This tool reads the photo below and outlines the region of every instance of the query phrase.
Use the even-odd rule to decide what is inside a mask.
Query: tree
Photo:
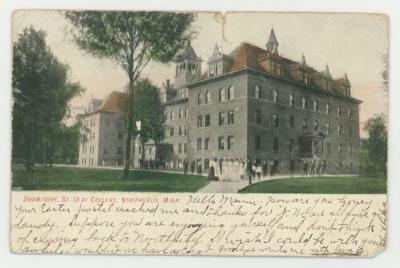
[[[149,80],[145,79],[137,82],[135,89],[135,98],[133,104],[133,121],[141,121],[140,140],[143,145],[149,140],[153,140],[157,149],[157,145],[164,137],[165,121],[164,110],[159,97],[158,92],[158,88],[151,84]],[[135,134],[139,134],[139,132],[135,127]],[[144,150],[142,150],[142,159],[144,159]]]
[[[67,126],[63,124],[61,126],[58,130],[57,136],[58,146],[56,146],[54,154],[54,159],[57,163],[70,164],[78,164],[79,153],[80,131],[80,123],[76,123],[71,126]]]
[[[105,12],[91,11],[72,11],[65,14],[66,19],[71,22],[75,29],[73,33],[77,45],[94,56],[101,58],[109,58],[117,62],[123,69],[127,73],[129,81],[128,92],[128,107],[126,124],[127,130],[124,171],[123,177],[127,178],[129,172],[130,162],[130,154],[133,126],[133,104],[135,93],[135,84],[143,69],[150,60],[166,63],[172,59],[178,49],[182,47],[187,36],[189,27],[193,19],[193,15],[186,13],[160,12],[133,12],[109,11]]]
[[[54,149],[57,144],[56,137],[58,129],[68,110],[68,103],[72,98],[80,93],[82,89],[79,84],[70,82],[69,77],[69,69],[68,65],[59,62],[47,46],[45,41],[46,33],[42,30],[37,31],[31,27],[25,28],[18,38],[18,41],[13,44],[13,74],[12,81],[14,106],[13,107],[13,159],[22,162],[28,170],[33,168],[34,161],[42,161],[46,163],[52,163]]]
[[[366,122],[364,128],[368,133],[368,138],[363,140],[362,142],[360,158],[360,168],[362,173],[378,175],[386,175],[387,151],[387,132],[383,115],[377,115]]]

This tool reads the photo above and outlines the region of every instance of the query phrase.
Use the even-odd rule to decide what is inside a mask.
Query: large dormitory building
[[[197,55],[189,42],[174,58],[176,65],[175,78],[173,83],[166,81],[160,91],[160,98],[165,108],[166,124],[165,140],[157,148],[150,142],[143,146],[136,141],[132,142],[133,165],[137,166],[144,150],[145,159],[160,159],[167,168],[176,169],[182,168],[185,158],[189,163],[193,160],[206,172],[212,159],[233,159],[245,162],[249,159],[256,161],[268,160],[274,162],[280,172],[287,172],[301,169],[303,161],[314,158],[327,160],[327,172],[338,173],[358,172],[359,132],[359,101],[351,96],[351,85],[346,74],[336,79],[331,76],[328,65],[321,73],[308,65],[304,56],[297,62],[279,55],[279,44],[272,29],[265,48],[246,43],[242,43],[229,54],[223,54],[216,45],[207,62],[207,71],[201,72],[202,60]],[[125,134],[122,110],[126,102],[126,94],[117,92],[113,92],[102,101],[94,99],[90,103],[86,113],[80,116],[83,123],[79,159],[79,165],[100,166],[123,165]]]

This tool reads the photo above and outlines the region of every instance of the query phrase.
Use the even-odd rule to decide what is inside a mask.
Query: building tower
[[[279,54],[279,49],[278,51],[279,44],[275,35],[274,30],[272,27],[268,40],[267,44],[266,42],[266,47],[267,51],[268,51],[274,54]]]
[[[178,51],[174,58],[176,64],[175,83],[174,88],[180,88],[186,84],[191,82],[199,77],[201,73],[201,65],[202,59],[196,55],[195,51],[191,45],[190,40],[188,40],[183,48]]]

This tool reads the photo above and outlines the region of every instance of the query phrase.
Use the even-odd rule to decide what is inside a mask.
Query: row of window
[[[223,102],[227,100],[231,100],[235,98],[235,90],[233,86],[229,86],[227,91],[226,92],[225,88],[221,88],[218,93],[218,100],[219,102]],[[199,93],[198,96],[198,105],[207,104],[211,103],[211,95],[210,91],[206,91],[205,93]]]
[[[179,109],[178,114],[179,119],[183,119],[188,118],[188,108],[184,109]],[[171,120],[175,120],[175,117],[174,110],[172,110],[168,112],[170,113],[168,114],[167,115],[167,119]]]
[[[95,166],[94,165],[94,159],[90,158],[86,159],[87,158],[82,158],[81,161],[81,165]]]
[[[94,146],[89,146],[89,149],[87,146],[83,146],[82,149],[82,153],[83,155],[88,154],[94,154],[95,149]]]
[[[188,126],[186,125],[182,126],[178,126],[178,136],[186,136],[188,132]],[[171,126],[170,128],[169,126],[169,136],[172,137],[175,135],[175,127]]]
[[[218,139],[218,150],[229,150],[233,149],[234,143],[234,136],[230,135],[231,136],[219,136]],[[209,148],[210,144],[210,138],[208,137],[204,137],[206,138],[197,138],[197,151],[203,151],[201,150],[207,151],[211,148]]]
[[[272,113],[271,125],[275,127],[279,126],[280,122],[280,118],[278,113]],[[261,125],[262,123],[262,115],[261,110],[256,110],[255,120],[256,124]],[[316,132],[320,130],[319,120],[314,120],[313,123],[312,130]],[[325,124],[325,134],[330,136],[331,132],[331,125],[329,122]],[[289,116],[289,125],[291,128],[295,128],[295,117],[293,116]],[[302,128],[304,131],[309,129],[308,123],[308,119],[303,119],[302,126]],[[337,132],[338,136],[342,136],[342,130],[343,128],[341,124],[337,124]],[[349,126],[348,131],[349,136],[352,137],[353,132],[351,126]]]
[[[254,146],[256,150],[262,150],[263,146],[262,145],[262,140],[261,136],[257,135],[256,134],[254,141]],[[280,138],[278,137],[274,137],[273,139],[272,148],[273,152],[279,152],[280,150]],[[289,140],[289,152],[292,153],[296,150],[295,149],[296,144],[295,139],[291,138]],[[317,143],[315,145],[314,143],[315,152],[317,152],[322,154],[324,151],[324,146]],[[324,145],[326,145],[326,151],[327,155],[332,153],[331,147],[331,143],[328,142]],[[341,143],[339,143],[337,148],[337,152],[339,153],[343,153],[344,151],[344,145]],[[349,146],[348,147],[348,151],[351,156],[353,152],[353,146],[351,145]]]
[[[323,111],[322,111],[319,103],[317,100],[313,100],[313,104],[312,108],[314,112],[323,112],[327,114],[331,114],[331,107],[329,103],[326,103]],[[262,98],[261,94],[261,90],[260,86],[256,85],[254,88],[254,98],[258,99]],[[301,108],[304,109],[308,109],[309,104],[308,103],[307,99],[304,95],[301,100]],[[288,104],[291,108],[295,106],[295,101],[294,96],[293,94],[289,94],[289,99]],[[273,90],[273,102],[276,103],[278,102],[278,92],[277,90]],[[337,108],[337,116],[342,116],[343,114],[342,107],[339,105]],[[350,109],[347,109],[347,115],[350,119],[352,117],[352,113]]]
[[[234,112],[235,111],[231,110],[226,112],[224,111],[222,111],[218,113],[218,125],[221,126],[227,124],[229,125],[234,124],[235,119]],[[206,115],[201,114],[197,116],[197,127],[199,128],[206,127],[210,127],[211,123],[211,118],[210,114],[204,114]],[[226,119],[227,116],[227,121]]]

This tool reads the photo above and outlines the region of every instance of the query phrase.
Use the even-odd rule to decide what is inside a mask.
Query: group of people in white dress
[[[208,176],[210,180],[224,180],[237,181],[246,179],[260,179],[268,175],[268,165],[270,165],[270,176],[274,176],[277,167],[275,162],[272,160],[270,164],[265,160],[261,162],[251,161],[250,159],[246,162],[240,159],[225,158],[221,159],[211,159],[210,164],[209,172]]]

